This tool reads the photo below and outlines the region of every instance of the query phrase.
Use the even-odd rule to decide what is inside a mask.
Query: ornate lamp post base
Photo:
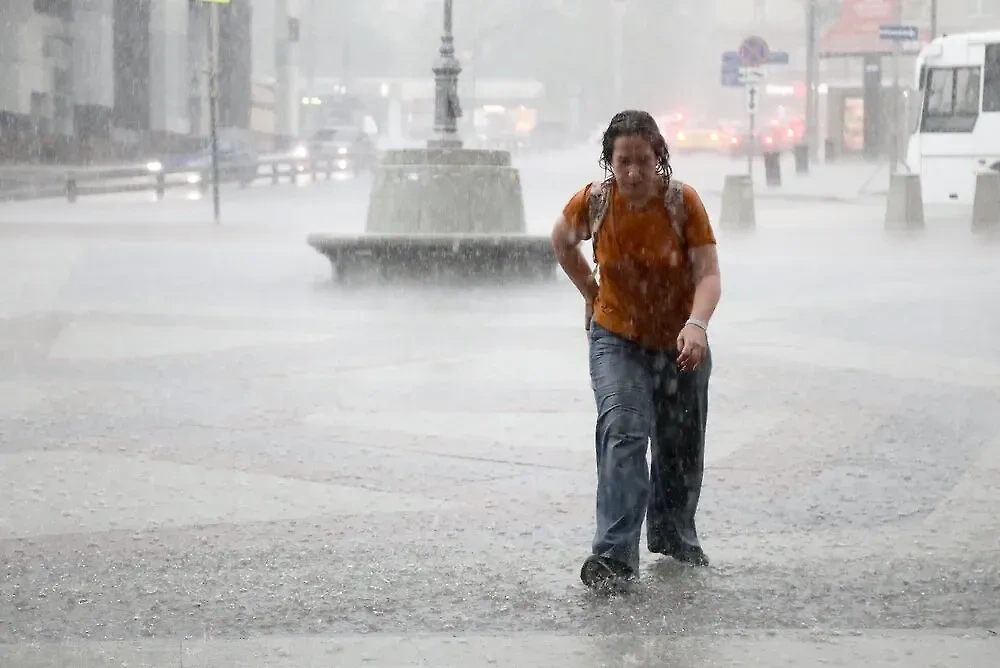
[[[433,69],[436,84],[434,138],[429,140],[426,148],[387,151],[381,158],[371,189],[365,234],[353,237],[313,235],[308,243],[330,260],[336,280],[429,276],[478,277],[490,281],[503,281],[510,278],[552,278],[556,265],[549,235],[527,236],[520,176],[507,151],[474,150],[464,148],[456,123],[463,114],[458,96],[458,76],[462,69],[455,55],[452,28],[452,0],[445,0],[445,22],[439,57]]]

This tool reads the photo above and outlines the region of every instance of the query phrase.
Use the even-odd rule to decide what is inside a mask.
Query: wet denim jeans
[[[597,478],[596,527],[592,553],[616,560],[638,571],[640,534],[644,516],[647,523],[647,546],[652,551],[673,552],[685,546],[699,547],[695,518],[703,477],[705,438],[711,358],[709,353],[696,371],[681,371],[676,361],[677,352],[648,350],[593,323],[590,330],[590,371],[597,408],[596,439]],[[651,462],[647,468],[647,442],[651,447]]]

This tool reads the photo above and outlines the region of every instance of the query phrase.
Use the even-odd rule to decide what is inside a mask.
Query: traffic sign
[[[919,37],[919,30],[917,26],[911,25],[887,24],[889,25],[880,25],[879,32],[880,39],[888,41],[916,41]]]
[[[763,68],[755,67],[756,68],[749,67],[740,69],[740,74],[741,81],[745,83],[758,83],[763,82],[766,78],[766,73]]]
[[[746,66],[756,67],[767,63],[770,56],[770,50],[766,42],[762,37],[756,36],[751,36],[744,39],[738,50],[741,61]]]
[[[749,115],[753,116],[756,114],[759,107],[760,95],[758,84],[754,82],[748,82],[745,89],[746,93],[746,108]]]
[[[778,51],[771,51],[768,59],[767,64],[772,65],[788,65],[790,62],[790,56],[788,52]]]
[[[739,69],[733,70],[729,70],[723,69],[721,73],[721,85],[724,87],[731,87],[738,88],[743,86],[743,81]]]
[[[721,85],[724,87],[741,87],[743,84],[741,77],[741,72],[742,62],[739,55],[736,51],[728,51],[722,53],[721,66]]]
[[[720,82],[723,87],[742,87],[748,79],[747,72],[751,70],[755,73],[748,76],[752,79],[761,80],[765,79],[765,71],[759,66],[746,66],[743,59],[738,51],[724,51],[721,56]],[[786,65],[790,63],[789,53],[778,51],[768,51],[768,57],[765,63],[760,65]]]

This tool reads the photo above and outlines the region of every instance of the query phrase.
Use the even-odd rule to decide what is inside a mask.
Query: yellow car
[[[668,146],[672,152],[703,153],[724,153],[730,151],[731,143],[729,135],[721,129],[716,127],[690,127],[678,129],[672,137],[667,136]]]

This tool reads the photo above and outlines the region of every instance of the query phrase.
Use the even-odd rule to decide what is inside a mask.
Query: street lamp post
[[[453,0],[444,0],[444,27],[438,58],[432,70],[435,76],[436,91],[435,98],[435,138],[428,143],[431,148],[462,148],[462,141],[458,133],[457,120],[463,116],[458,93],[458,78],[463,69],[455,56],[453,29]]]
[[[817,52],[818,14],[817,0],[807,0],[806,15],[806,106],[805,114],[806,138],[810,159],[816,159],[819,154],[818,109],[818,56]]]
[[[613,113],[619,112],[624,106],[624,24],[626,9],[626,0],[613,0],[614,21],[613,40],[614,47],[613,60],[614,102],[615,106]]]

